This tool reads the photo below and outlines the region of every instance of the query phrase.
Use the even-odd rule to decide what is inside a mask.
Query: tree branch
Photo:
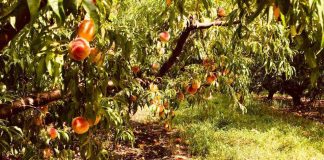
[[[191,31],[199,29],[207,29],[214,26],[229,26],[233,24],[238,24],[241,22],[239,21],[235,21],[231,23],[226,22],[222,21],[213,21],[215,22],[199,23],[190,23],[181,34],[178,40],[177,44],[175,48],[172,52],[172,54],[167,61],[163,64],[158,73],[156,76],[157,77],[161,77],[165,75],[175,63],[178,58],[181,54],[184,46],[189,36]]]
[[[182,52],[183,47],[186,41],[190,34],[191,29],[192,28],[188,27],[181,33],[181,35],[177,43],[176,47],[172,52],[172,54],[167,61],[163,64],[158,73],[156,76],[156,77],[160,77],[164,76],[176,61],[178,57],[179,57]]]
[[[31,106],[38,106],[45,105],[51,102],[56,101],[62,98],[61,90],[55,90],[53,91],[41,93],[34,95],[18,99],[14,101],[1,104],[0,105],[0,118],[10,117],[10,116],[15,114],[21,111],[23,111],[30,107]]]
[[[218,21],[210,22],[200,23],[196,23],[190,26],[190,27],[192,30],[199,29],[206,29],[210,28],[214,26],[229,26],[233,24],[240,24],[240,21],[239,20],[235,21],[231,22],[233,23],[224,22],[226,21],[222,21],[216,20]]]

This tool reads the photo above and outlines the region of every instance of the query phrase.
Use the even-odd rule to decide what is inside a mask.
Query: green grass
[[[273,160],[289,159],[300,160],[315,159],[324,160],[324,125],[319,123],[310,121],[290,115],[279,113],[270,109],[268,105],[256,102],[246,107],[248,111],[245,115],[240,111],[229,108],[229,101],[224,97],[218,96],[214,102],[209,107],[197,106],[193,108],[180,108],[176,113],[177,115],[173,122],[175,126],[181,130],[181,134],[188,144],[190,152],[194,155],[194,159],[259,159],[275,159]]]

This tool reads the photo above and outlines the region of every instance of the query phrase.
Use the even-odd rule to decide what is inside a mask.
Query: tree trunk
[[[273,100],[273,97],[276,92],[277,91],[271,90],[267,91],[269,92],[268,95],[267,99],[269,100]]]
[[[302,104],[301,101],[301,96],[297,95],[292,95],[293,101],[293,105],[296,107],[301,105]]]

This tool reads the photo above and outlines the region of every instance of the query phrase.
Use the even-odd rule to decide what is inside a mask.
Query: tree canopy
[[[292,0],[288,1],[270,0],[235,0],[231,1],[207,0],[195,1],[187,0],[32,0],[1,0],[0,5],[0,100],[0,117],[5,119],[0,121],[0,131],[7,133],[4,140],[0,139],[0,149],[12,155],[11,146],[26,156],[41,153],[33,149],[39,148],[43,149],[52,148],[58,157],[67,157],[73,140],[77,140],[81,143],[82,157],[90,159],[105,156],[106,152],[99,140],[92,136],[96,131],[96,127],[91,127],[88,132],[78,135],[74,127],[74,118],[81,117],[89,121],[101,120],[99,124],[113,134],[116,139],[133,140],[132,133],[128,125],[129,115],[141,107],[149,106],[152,111],[159,113],[162,120],[168,123],[172,120],[174,110],[183,105],[204,104],[216,93],[229,95],[232,100],[232,107],[239,107],[245,113],[245,106],[254,88],[262,87],[267,77],[272,77],[271,83],[277,83],[274,79],[305,86],[297,99],[305,92],[323,94],[324,36],[324,2],[320,0]],[[46,136],[45,131],[49,126],[58,128],[61,141],[56,141]],[[43,106],[49,106],[49,113],[43,111]],[[22,137],[28,137],[28,141],[18,142]],[[20,128],[1,128],[11,126],[23,126]],[[8,138],[13,136],[20,137],[16,139]],[[290,95],[289,89],[284,90]],[[311,92],[319,88],[318,92]],[[66,126],[72,126],[72,130]],[[65,146],[61,143],[70,144]]]

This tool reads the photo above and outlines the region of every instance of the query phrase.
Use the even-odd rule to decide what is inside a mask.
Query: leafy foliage
[[[8,122],[7,122],[4,120],[0,119],[0,133],[1,137],[0,142],[0,150],[3,151],[9,151],[10,147],[10,143],[14,141],[16,141],[22,138],[23,137],[23,133],[21,129],[19,127],[15,126],[7,126]]]
[[[46,2],[41,0],[26,0],[22,1],[4,1],[0,7],[5,9],[0,11],[0,27],[10,24],[13,28],[21,23],[14,11],[21,11],[21,6],[27,7],[31,17],[30,21],[0,53],[0,75],[1,95],[5,101],[9,97],[22,97],[30,93],[62,89],[64,97],[50,108],[50,114],[38,112],[37,106],[30,106],[35,109],[24,113],[31,121],[22,124],[25,138],[31,140],[33,144],[23,143],[17,147],[18,151],[26,150],[20,156],[34,155],[40,157],[54,152],[57,157],[73,157],[73,144],[80,143],[81,158],[95,159],[97,155],[107,157],[107,148],[100,143],[100,138],[94,137],[93,133],[103,128],[117,139],[133,141],[134,137],[128,126],[129,116],[140,107],[150,106],[152,112],[159,112],[162,120],[171,121],[173,110],[182,105],[205,105],[215,93],[230,94],[231,106],[238,107],[245,111],[244,103],[248,100],[250,87],[257,85],[252,80],[252,75],[258,71],[263,75],[271,74],[277,76],[284,76],[288,79],[298,73],[298,68],[291,63],[296,56],[303,55],[311,71],[308,75],[314,87],[321,74],[324,38],[323,5],[320,0],[268,1],[251,0],[243,1],[215,1],[209,0],[195,1],[177,0],[167,4],[165,0],[96,0],[50,0]],[[78,24],[84,19],[94,20],[95,38],[89,45],[97,49],[101,55],[98,62],[94,62],[93,58],[88,58],[83,61],[77,61],[70,58],[69,43],[78,36]],[[190,25],[221,20],[230,24],[226,27],[198,28],[191,30],[179,57],[164,77],[156,77],[158,70],[152,68],[153,64],[161,67],[174,53],[181,36]],[[81,116],[94,120],[99,115],[103,117],[99,126],[93,126],[85,135],[75,135],[69,128],[73,117]],[[44,130],[50,124],[59,129],[59,140],[51,141]],[[159,40],[159,33],[166,31],[172,36],[167,43]],[[227,17],[216,17],[219,6],[225,8],[227,13]],[[215,75],[218,79],[207,85],[206,80],[207,75]],[[193,94],[187,91],[194,85],[199,86]],[[279,5],[280,18],[272,12]],[[35,125],[34,119],[41,118],[40,126]],[[178,98],[179,93],[184,93],[185,101]],[[232,23],[237,20],[241,22],[237,25]]]

